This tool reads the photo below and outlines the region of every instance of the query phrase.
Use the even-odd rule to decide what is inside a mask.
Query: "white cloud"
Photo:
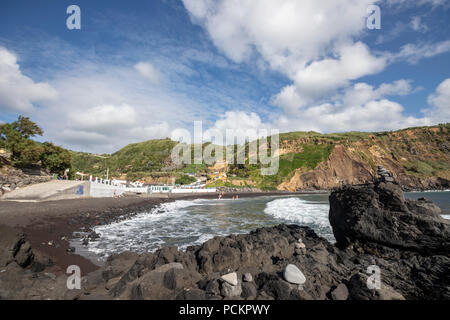
[[[426,58],[430,58],[440,54],[450,52],[450,40],[443,41],[434,43],[422,44],[410,44],[404,45],[398,53],[394,54],[389,57],[390,62],[401,60],[405,60],[412,64],[416,64],[420,60]]]
[[[413,81],[409,80],[402,79],[400,80],[395,81],[392,83],[385,83],[381,84],[379,88],[378,87],[377,92],[380,96],[393,95],[397,95],[404,96],[410,94],[413,90],[411,83]]]
[[[161,75],[158,69],[155,68],[151,63],[145,62],[140,62],[136,64],[135,63],[134,67],[142,76],[149,80],[152,84],[156,85],[160,84],[161,80]]]
[[[11,52],[4,47],[0,47],[0,110],[6,112],[30,112],[33,108],[33,104],[39,102],[53,100],[57,99],[57,91],[47,83],[41,82],[36,83],[30,78],[22,74],[22,72],[18,64],[16,55]]]
[[[288,117],[284,116],[274,120],[273,126],[281,128],[285,131],[298,130],[312,130],[322,132],[337,132],[357,130],[366,131],[373,131],[397,129],[399,128],[420,125],[427,125],[431,124],[430,118],[417,118],[404,115],[404,107],[398,103],[386,98],[390,96],[396,96],[407,95],[417,90],[412,87],[411,80],[400,79],[391,83],[384,83],[376,88],[366,83],[357,83],[346,88],[343,93],[334,97],[334,102],[314,105],[305,107],[301,112],[292,115]]]
[[[411,27],[414,31],[420,32],[424,32],[428,31],[428,26],[424,23],[422,21],[420,16],[415,16],[411,19],[410,23]]]
[[[339,132],[359,130],[360,131],[372,131],[389,130],[413,126],[432,124],[428,118],[419,119],[414,117],[407,117],[403,115],[404,108],[398,103],[385,99],[379,100],[371,100],[361,105],[345,106],[334,105],[329,103],[307,108],[300,116],[290,118],[282,117],[274,124],[279,127],[283,127],[284,131],[297,130],[300,128],[305,131],[312,130],[322,132]]]
[[[220,117],[219,119],[215,121],[214,128],[219,130],[223,132],[227,129],[233,129],[231,130],[242,129],[256,129],[262,127],[262,122],[259,116],[255,112],[248,113],[241,111],[229,111],[225,113],[225,115]]]
[[[287,62],[293,62],[297,61],[303,64],[319,55],[333,42],[339,39],[346,39],[350,36],[357,35],[364,27],[367,6],[375,1],[367,0],[354,0],[342,1],[326,0],[320,1],[306,0],[302,1],[290,0],[271,1],[267,0],[250,0],[246,1],[230,0],[226,1],[192,0],[183,0],[184,5],[191,15],[194,22],[201,24],[205,27],[215,44],[234,60],[240,62],[251,55],[253,49],[257,50],[274,67],[287,67]]]
[[[82,147],[84,151],[89,150],[93,147],[99,145],[105,145],[110,148],[113,144],[113,139],[109,138],[107,135],[95,132],[89,131],[78,130],[70,129],[63,129],[59,134],[59,138],[67,144],[71,144],[71,146]],[[99,148],[97,151],[92,151],[97,153],[102,152]],[[104,150],[108,148],[102,148]]]
[[[373,56],[368,47],[361,42],[354,42],[353,37],[360,35],[366,27],[367,7],[378,1],[366,0],[349,0],[345,1],[325,0],[321,1],[309,0],[300,1],[294,0],[271,1],[267,0],[229,1],[183,0],[184,5],[191,15],[193,22],[202,25],[208,32],[212,40],[228,57],[237,62],[249,61],[256,54],[260,55],[272,69],[279,71],[288,77],[293,83],[282,89],[280,93],[273,98],[273,102],[288,112],[295,112],[298,108],[313,103],[317,97],[347,85],[349,81],[381,71],[385,66],[386,58]]]
[[[413,90],[410,80],[401,79],[396,81],[392,83],[383,83],[376,89],[372,86],[366,83],[357,83],[352,86],[354,87],[347,88],[344,93],[342,98],[342,102],[338,103],[347,106],[358,106],[363,105],[369,101],[381,99],[388,96],[404,96],[410,94]]]
[[[65,92],[57,100],[48,102],[41,108],[31,114],[33,120],[40,124],[44,130],[44,138],[71,149],[93,152],[113,152],[130,143],[139,142],[151,139],[164,138],[170,136],[171,128],[192,125],[193,121],[209,117],[214,110],[209,111],[206,106],[194,100],[180,92],[174,92],[173,86],[167,87],[162,83],[158,86],[149,86],[147,80],[137,75],[135,69],[127,66],[114,66],[109,64],[93,63],[85,60],[81,60],[67,69],[54,72],[52,76],[51,85],[60,92]]]
[[[208,101],[212,95],[218,98],[218,94],[209,88],[192,88],[180,82],[179,74],[185,72],[179,68],[184,62],[174,65],[171,59],[161,60],[156,59],[172,77],[169,87],[163,80],[158,86],[153,85],[149,86],[149,79],[137,73],[135,68],[130,68],[128,63],[114,65],[102,62],[86,53],[80,52],[77,59],[56,64],[66,66],[62,69],[50,69],[48,84],[36,83],[21,73],[17,57],[9,51],[3,48],[0,52],[0,112],[9,111],[16,113],[24,113],[44,129],[44,139],[71,149],[92,152],[113,152],[130,143],[170,136],[170,128],[192,125],[193,121],[205,118],[222,110],[212,103],[207,107],[198,97]],[[51,54],[65,57],[66,47],[55,46]],[[205,94],[193,97],[188,94],[196,90]],[[12,105],[8,99],[12,98],[25,103]],[[42,88],[51,88],[42,94],[32,93]],[[35,109],[30,103],[43,101]],[[136,61],[146,61],[137,57]]]
[[[272,100],[273,104],[282,108],[289,113],[293,113],[306,104],[310,101],[300,95],[298,91],[294,85],[288,85],[283,88],[280,93],[277,94]]]
[[[428,118],[404,117],[404,109],[400,104],[386,99],[387,96],[406,95],[413,92],[410,80],[402,80],[376,88],[364,83],[351,84],[357,79],[383,71],[388,64],[403,60],[412,63],[450,51],[450,40],[428,44],[410,44],[403,46],[397,54],[386,53],[374,54],[364,42],[355,40],[364,32],[368,5],[380,3],[390,6],[430,5],[434,7],[442,5],[446,1],[436,0],[422,0],[414,2],[402,0],[374,1],[349,0],[345,1],[325,0],[321,1],[307,0],[302,1],[292,0],[271,1],[267,0],[250,0],[246,1],[230,0],[182,0],[194,23],[201,25],[208,33],[212,41],[227,56],[237,63],[264,60],[270,68],[283,74],[292,81],[272,97],[271,103],[283,109],[287,116],[277,121],[274,116],[276,126],[282,127],[284,121],[293,130],[309,128],[324,131],[361,129],[359,130],[390,129],[398,126],[430,123]],[[420,17],[413,17],[410,26],[418,31],[426,31],[427,27]],[[400,26],[398,32],[407,28],[405,24]],[[320,119],[313,119],[312,114]]]
[[[213,142],[217,144],[226,144],[227,133],[231,137],[235,137],[238,139],[237,143],[242,143],[247,139],[252,137],[246,136],[246,133],[253,133],[259,137],[265,133],[261,130],[269,130],[268,133],[270,133],[270,126],[262,121],[260,117],[256,113],[252,112],[249,113],[241,111],[228,111],[222,116],[214,122],[214,123],[203,135],[203,141],[210,141],[212,136],[215,137],[221,136],[222,142],[218,141]]]
[[[431,94],[428,98],[428,103],[432,108],[424,110],[424,113],[430,116],[435,122],[440,123],[450,122],[450,77],[441,83],[437,88],[434,93]]]
[[[294,112],[298,110],[291,110],[294,105],[294,99],[297,98],[297,105],[300,107],[314,101],[318,98],[339,88],[348,85],[349,81],[357,79],[363,76],[379,72],[385,67],[385,59],[381,58],[377,58],[371,55],[367,46],[360,42],[343,46],[338,49],[339,55],[339,59],[325,59],[311,63],[309,66],[299,71],[294,77],[296,88],[296,93],[289,93],[289,98],[286,105],[280,104],[281,99],[286,99],[286,91],[281,92],[282,96],[277,96],[276,100],[283,109],[288,112]]]
[[[408,0],[385,0],[385,3],[390,6],[407,6],[405,7],[415,6],[430,5],[433,7],[437,7],[445,4],[449,1],[447,0],[418,0],[414,1]]]
[[[170,136],[170,125],[165,121],[149,126],[141,126],[130,128],[129,131],[130,135],[131,135],[138,138],[139,139],[145,140],[149,139],[153,137],[165,138]]]
[[[109,133],[136,125],[137,119],[137,114],[134,108],[126,104],[119,106],[107,105],[97,106],[86,110],[80,113],[74,110],[69,116],[70,122],[81,130],[100,133]]]

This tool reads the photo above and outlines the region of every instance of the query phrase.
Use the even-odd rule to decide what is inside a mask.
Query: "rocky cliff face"
[[[346,141],[340,140],[334,144],[334,149],[326,161],[319,163],[312,171],[299,168],[294,172],[288,180],[279,185],[277,189],[294,191],[299,190],[331,190],[347,184],[353,185],[372,182],[376,179],[376,171],[377,165],[382,165],[392,172],[394,176],[404,190],[415,190],[446,189],[450,188],[450,138],[448,126],[427,128],[419,128],[369,136],[368,138],[355,141]]]
[[[258,229],[248,234],[214,238],[201,245],[189,247],[185,253],[174,247],[165,247],[153,253],[137,254],[128,252],[111,256],[104,267],[83,277],[80,290],[68,290],[66,286],[67,274],[50,269],[51,264],[28,245],[23,235],[7,232],[0,233],[0,241],[6,250],[0,251],[0,298],[79,299],[295,299],[303,300],[318,299],[346,300],[391,299],[450,299],[450,259],[449,254],[450,222],[440,217],[438,208],[426,200],[406,201],[398,184],[387,181],[379,181],[374,184],[340,188],[330,195],[330,220],[337,242],[336,246],[318,236],[310,228],[293,225],[280,225],[275,227]]]
[[[350,151],[345,147],[341,145],[337,145],[326,162],[322,162],[313,170],[305,172],[301,169],[297,170],[289,182],[283,183],[277,188],[280,190],[287,190],[291,191],[304,190],[330,190],[346,184],[360,184],[373,180],[373,169],[359,159],[354,157]]]

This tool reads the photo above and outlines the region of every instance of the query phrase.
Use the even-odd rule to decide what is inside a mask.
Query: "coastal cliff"
[[[333,144],[333,150],[326,160],[321,162],[311,170],[300,168],[296,169],[294,175],[277,187],[281,190],[302,190],[309,189],[330,190],[348,184],[356,185],[375,181],[377,165],[382,165],[392,173],[404,190],[415,190],[448,189],[450,185],[450,138],[448,125],[439,127],[415,128],[380,134],[370,134],[365,138],[354,141],[339,141]]]
[[[104,174],[108,168],[111,176],[123,179],[140,179],[151,183],[170,182],[181,175],[189,172],[207,175],[219,171],[226,173],[227,178],[216,182],[212,186],[235,188],[257,188],[263,190],[286,190],[291,191],[314,190],[332,190],[347,184],[355,185],[375,181],[377,166],[382,165],[391,172],[404,190],[450,189],[450,123],[436,126],[412,128],[389,132],[368,133],[364,132],[357,132],[322,134],[315,132],[293,132],[280,134],[279,168],[276,174],[268,176],[261,175],[260,167],[256,165],[235,165],[222,161],[219,166],[208,166],[204,164],[176,166],[171,161],[171,150],[177,144],[169,139],[153,140],[129,145],[110,155],[97,155],[73,152],[72,157],[75,170],[96,175]]]
[[[180,251],[174,247],[164,247],[153,253],[138,254],[127,252],[110,256],[105,266],[82,277],[80,289],[68,290],[66,285],[67,277],[63,270],[57,270],[49,259],[30,246],[25,235],[16,233],[12,230],[3,230],[0,234],[1,247],[0,256],[0,299],[234,299],[363,300],[450,299],[450,258],[448,252],[450,241],[450,222],[440,216],[440,209],[426,199],[406,200],[399,185],[389,177],[369,184],[339,188],[331,194],[329,219],[337,242],[333,244],[320,237],[310,228],[294,225],[282,225],[254,230],[248,234],[212,238],[201,245],[188,247],[186,251]],[[374,270],[378,270],[378,284],[370,285]]]

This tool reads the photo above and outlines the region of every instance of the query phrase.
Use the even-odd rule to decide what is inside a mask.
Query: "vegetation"
[[[69,151],[61,147],[55,145],[49,142],[39,143],[30,138],[43,135],[43,130],[35,123],[27,117],[19,116],[17,120],[13,122],[0,125],[0,147],[5,149],[12,153],[11,159],[14,166],[21,168],[28,167],[34,165],[40,165],[44,168],[48,169],[50,172],[62,175],[66,169],[69,169],[69,174],[73,174],[72,165],[72,159]]]
[[[187,175],[182,175],[182,176],[178,178],[175,180],[175,184],[184,185],[188,185],[192,183],[197,181],[194,177]]]
[[[407,173],[418,177],[441,176],[450,176],[450,167],[446,151],[441,150],[443,145],[448,145],[450,124],[444,124],[432,127],[425,127],[375,133],[363,132],[354,132],[323,134],[316,132],[293,132],[280,134],[280,147],[285,150],[279,159],[279,169],[277,175],[265,176],[261,175],[261,165],[249,164],[249,144],[244,145],[244,149],[234,146],[235,159],[238,149],[246,151],[245,164],[228,164],[227,169],[228,181],[218,181],[210,186],[236,186],[231,183],[233,179],[245,181],[244,186],[272,190],[282,183],[290,180],[297,170],[305,172],[315,169],[319,164],[325,162],[332,153],[336,145],[342,145],[353,150],[353,156],[358,160],[375,169],[380,159],[374,156],[374,150],[381,150],[383,157],[399,163]],[[187,173],[210,173],[216,170],[204,163],[200,164],[186,164],[178,166],[172,163],[170,155],[173,147],[178,143],[168,139],[159,139],[129,145],[115,153],[110,155],[98,155],[82,153],[73,153],[72,157],[74,166],[77,170],[105,177],[107,167],[111,176],[121,176],[126,175],[127,179],[141,179],[145,177],[182,177]],[[194,157],[194,145],[190,145],[192,161]],[[268,142],[269,154],[271,145],[269,136]],[[210,144],[204,143],[202,149]]]
[[[229,164],[217,168],[204,163],[194,164],[194,145],[189,145],[191,164],[178,165],[173,163],[171,155],[174,147],[179,143],[166,138],[130,144],[112,154],[96,154],[70,151],[49,142],[39,143],[33,138],[44,135],[42,129],[27,117],[19,116],[16,121],[0,125],[0,147],[11,153],[11,160],[14,166],[19,167],[38,165],[60,175],[69,167],[71,176],[77,171],[102,177],[109,171],[109,176],[130,180],[138,180],[148,178],[170,181],[174,179],[176,184],[189,184],[197,180],[186,173],[199,173],[210,174],[218,170],[226,170],[228,179],[214,182],[211,186],[248,187],[257,187],[264,190],[275,190],[281,183],[288,182],[298,170],[302,173],[316,169],[318,165],[327,161],[337,145],[345,147],[354,159],[374,169],[382,158],[394,162],[408,174],[419,178],[435,176],[450,179],[450,141],[449,137],[450,123],[442,124],[432,127],[422,127],[374,133],[364,132],[354,132],[323,134],[316,132],[292,132],[280,134],[280,147],[283,151],[279,159],[279,169],[275,175],[265,176],[261,174],[261,164],[249,164],[249,142],[242,146],[233,145],[236,163],[238,152],[244,152],[245,164]],[[267,137],[268,155],[271,155],[271,137]],[[211,145],[209,142],[201,145],[202,150]],[[258,146],[264,140],[257,140]],[[220,147],[226,155],[225,147]]]
[[[40,159],[43,167],[48,169],[51,172],[56,173],[62,175],[67,168],[69,168],[69,175],[73,177],[73,172],[72,167],[72,163],[71,155],[69,151],[61,147],[55,145],[49,142],[44,142],[42,145],[42,152],[40,156]]]

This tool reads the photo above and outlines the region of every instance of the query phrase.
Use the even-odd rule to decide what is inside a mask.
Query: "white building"
[[[149,186],[149,192],[160,193],[168,193],[172,191],[173,187],[174,186],[158,185],[151,185],[153,186]]]

